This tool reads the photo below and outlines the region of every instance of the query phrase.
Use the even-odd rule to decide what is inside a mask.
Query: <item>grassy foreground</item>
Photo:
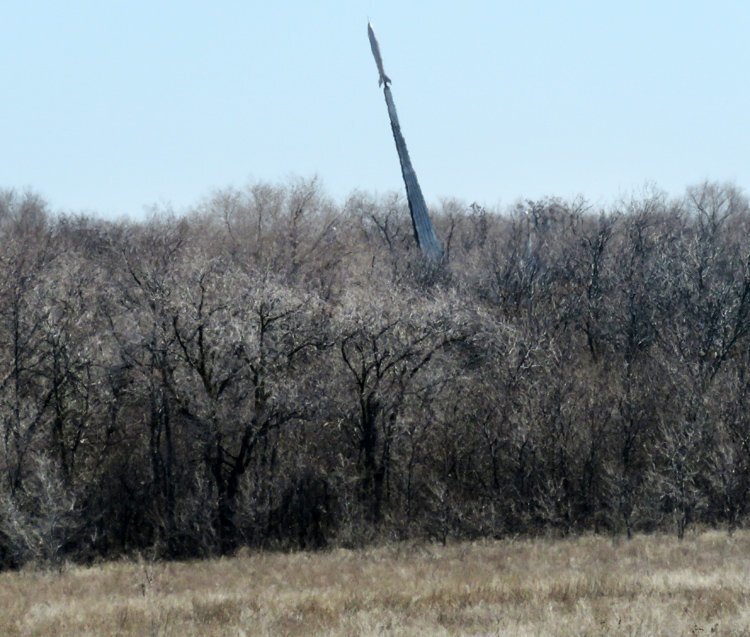
[[[59,574],[30,571],[0,574],[0,635],[53,635],[57,637],[92,635],[157,635],[183,637],[213,635],[459,635],[750,635],[750,533],[727,534],[708,532],[679,541],[669,536],[641,537],[617,544],[601,536],[563,540],[528,540],[467,543],[448,546],[398,545],[362,551],[336,550],[324,553],[254,554],[225,559],[187,563],[118,562],[89,568],[69,567]]]

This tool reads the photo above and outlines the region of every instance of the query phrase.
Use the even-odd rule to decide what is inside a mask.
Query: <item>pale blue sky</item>
[[[408,146],[429,204],[450,196],[491,206],[510,204],[519,198],[583,196],[603,205],[652,183],[674,195],[705,179],[731,182],[750,190],[750,36],[750,1],[592,1],[544,2],[332,0],[318,2],[184,1],[3,0],[0,6],[0,188],[32,188],[46,198],[54,210],[137,216],[153,204],[183,210],[219,188],[318,175],[329,194],[340,202],[354,189],[380,193],[404,189],[366,32],[368,14],[374,23]]]

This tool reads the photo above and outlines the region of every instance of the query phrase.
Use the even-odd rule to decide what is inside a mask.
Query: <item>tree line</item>
[[[0,192],[0,566],[13,568],[30,561],[85,560],[144,552],[173,559],[230,553],[240,547],[305,548],[356,546],[387,539],[447,539],[590,531],[620,535],[669,529],[681,537],[693,523],[736,528],[745,522],[750,501],[750,209],[746,195],[731,185],[703,183],[676,200],[651,191],[601,211],[582,200],[528,200],[500,213],[447,200],[432,215],[446,252],[442,264],[425,263],[416,247],[403,200],[355,193],[342,205],[331,203],[314,180],[218,192],[183,216],[161,212],[139,223],[53,214],[34,193]]]

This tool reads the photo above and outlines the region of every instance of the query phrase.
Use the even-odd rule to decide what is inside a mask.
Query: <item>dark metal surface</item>
[[[422,251],[431,259],[439,260],[443,254],[442,248],[434,232],[423,195],[416,174],[412,165],[404,137],[401,132],[397,114],[389,86],[385,84],[384,92],[389,114],[393,134],[401,166],[402,175],[405,185],[415,238]]]
[[[368,22],[368,36],[380,77],[379,84],[384,84],[384,93],[393,134],[400,162],[402,174],[405,185],[415,239],[418,245],[426,256],[433,260],[440,260],[443,255],[442,247],[434,232],[422,192],[412,165],[404,137],[401,131],[395,106],[389,85],[390,80],[385,73],[378,43],[371,25]]]

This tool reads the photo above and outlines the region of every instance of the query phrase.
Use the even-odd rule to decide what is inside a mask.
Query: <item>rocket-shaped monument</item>
[[[384,71],[383,64],[378,42],[374,33],[371,23],[368,22],[368,37],[370,42],[371,48],[379,73],[379,86],[384,84],[387,86],[391,81],[385,73]]]
[[[415,238],[418,245],[426,256],[432,260],[440,260],[443,255],[442,247],[435,234],[430,220],[424,198],[408,153],[405,141],[401,131],[395,106],[391,93],[390,86],[391,80],[385,73],[379,46],[371,25],[368,21],[368,36],[379,74],[379,84],[384,86],[384,93],[393,134],[400,162],[402,174],[405,185]]]

